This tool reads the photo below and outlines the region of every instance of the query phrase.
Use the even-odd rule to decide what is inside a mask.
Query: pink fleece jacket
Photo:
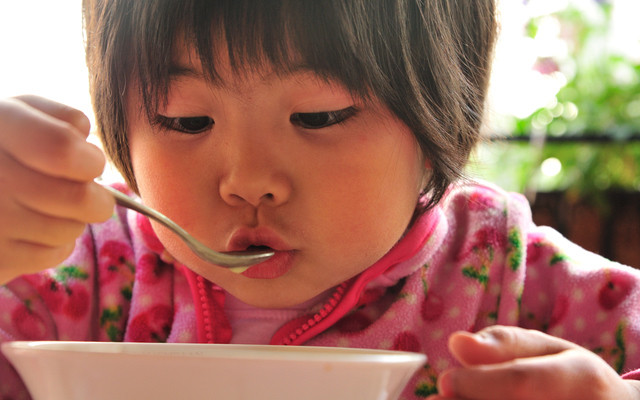
[[[640,307],[640,271],[607,260],[576,246],[551,229],[534,226],[525,198],[483,183],[453,187],[438,206],[420,218],[389,253],[361,274],[333,289],[322,301],[280,327],[271,338],[270,344],[333,346],[405,350],[426,353],[429,363],[412,378],[401,399],[419,399],[436,392],[435,383],[440,371],[457,364],[446,349],[447,337],[456,330],[475,331],[494,324],[515,325],[539,330],[570,340],[595,352],[626,377],[640,377]],[[78,240],[74,254],[58,268],[18,278],[0,288],[0,340],[74,340],[230,343],[234,334],[224,309],[225,291],[182,266],[170,262],[147,219],[133,212],[119,208],[108,222],[90,226]],[[0,395],[2,399],[29,398],[22,382],[3,357],[0,361]]]

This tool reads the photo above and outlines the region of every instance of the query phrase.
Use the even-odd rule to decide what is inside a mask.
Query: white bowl
[[[2,351],[15,367],[24,380],[34,400],[171,399],[202,399],[211,398],[228,400],[261,399],[376,400],[397,399],[413,373],[425,363],[426,357],[422,354],[390,351],[340,348],[238,345],[122,343],[96,342],[8,342],[2,344]]]

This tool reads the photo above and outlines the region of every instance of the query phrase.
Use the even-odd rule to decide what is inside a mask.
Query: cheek
[[[332,249],[345,259],[350,259],[360,268],[365,268],[387,253],[404,233],[414,213],[420,190],[423,172],[422,162],[415,157],[406,159],[399,153],[395,159],[382,161],[375,167],[367,165],[358,170],[353,166],[337,174],[318,208],[316,217],[319,224],[326,226],[325,239]]]
[[[153,154],[146,154],[133,163],[140,195],[144,203],[163,214],[193,235],[202,240],[203,234],[195,228],[194,223],[198,219],[194,212],[195,205],[189,203],[190,199],[185,195],[191,191],[186,187],[190,184],[183,177],[176,174],[177,167],[167,162],[162,162],[165,158],[160,157],[156,158]],[[151,221],[154,231],[168,253],[185,265],[199,265],[200,261],[176,234],[157,222]]]
[[[169,189],[167,187],[174,187],[173,183],[178,180],[172,178],[174,167],[167,164],[166,159],[161,153],[153,150],[153,147],[133,140],[131,145],[132,161],[133,170],[137,180],[140,194],[145,203],[150,206],[159,208],[162,206],[163,192]]]
[[[177,157],[175,152],[171,151],[171,147],[159,145],[152,135],[143,131],[134,133],[130,139],[130,147],[133,171],[137,181],[139,193],[144,203],[166,215],[177,223],[183,225],[189,221],[189,210],[193,208],[188,206],[186,194],[193,185],[185,171],[186,166],[180,164],[181,157]]]
[[[336,284],[355,276],[369,267],[388,253],[402,236],[408,226],[415,204],[402,207],[389,207],[395,203],[391,201],[369,201],[364,197],[359,197],[352,202],[338,201],[331,215],[323,214],[319,217],[325,216],[322,222],[327,229],[312,244],[323,250],[321,264],[331,284]]]
[[[140,194],[146,204],[155,208],[164,209],[166,200],[173,197],[171,193],[181,191],[183,182],[187,183],[182,177],[184,169],[180,164],[183,158],[178,155],[180,149],[170,143],[170,139],[154,131],[147,121],[146,115],[141,110],[134,107],[135,104],[139,104],[139,100],[134,96],[128,108],[130,119],[128,129],[128,138],[131,163]]]

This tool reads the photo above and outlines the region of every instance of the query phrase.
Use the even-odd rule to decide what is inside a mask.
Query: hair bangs
[[[375,85],[372,77],[376,70],[372,65],[371,45],[363,45],[362,38],[354,27],[364,25],[357,20],[357,13],[343,2],[306,0],[274,1],[227,0],[213,2],[189,0],[185,2],[167,1],[164,8],[155,7],[144,10],[146,2],[138,2],[137,31],[133,36],[133,54],[136,59],[132,73],[137,81],[145,109],[150,116],[167,100],[171,74],[182,45],[195,52],[207,78],[214,83],[220,82],[220,55],[226,53],[232,71],[238,74],[267,71],[285,74],[302,69],[313,71],[322,79],[337,80],[356,96],[366,98]]]
[[[233,73],[287,73],[304,69],[314,72],[318,77],[340,83],[356,97],[379,100],[412,131],[431,167],[432,173],[424,192],[433,194],[425,209],[437,203],[450,183],[462,177],[469,153],[479,136],[496,29],[494,0],[461,1],[439,0],[167,0],[142,1],[121,0],[83,0],[88,68],[97,126],[108,154],[133,189],[137,188],[128,149],[127,107],[136,93],[141,100],[140,108],[151,118],[167,100],[170,83],[180,60],[185,51],[197,58],[207,79],[222,84],[222,69],[230,67]]]

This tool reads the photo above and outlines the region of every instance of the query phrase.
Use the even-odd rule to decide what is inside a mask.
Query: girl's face
[[[222,85],[213,85],[204,78],[198,59],[185,53],[175,66],[166,107],[159,109],[152,124],[140,109],[140,98],[129,97],[129,139],[132,162],[140,194],[144,202],[168,216],[205,244],[218,251],[244,250],[252,246],[268,246],[276,251],[275,257],[240,274],[200,261],[174,234],[155,223],[154,228],[169,253],[179,261],[246,303],[263,307],[286,307],[305,301],[361,272],[388,252],[404,233],[412,217],[425,176],[425,161],[411,132],[381,104],[354,99],[339,83],[322,80],[301,66],[295,73],[283,76],[268,69],[255,73],[234,74],[229,67],[222,70]]]

